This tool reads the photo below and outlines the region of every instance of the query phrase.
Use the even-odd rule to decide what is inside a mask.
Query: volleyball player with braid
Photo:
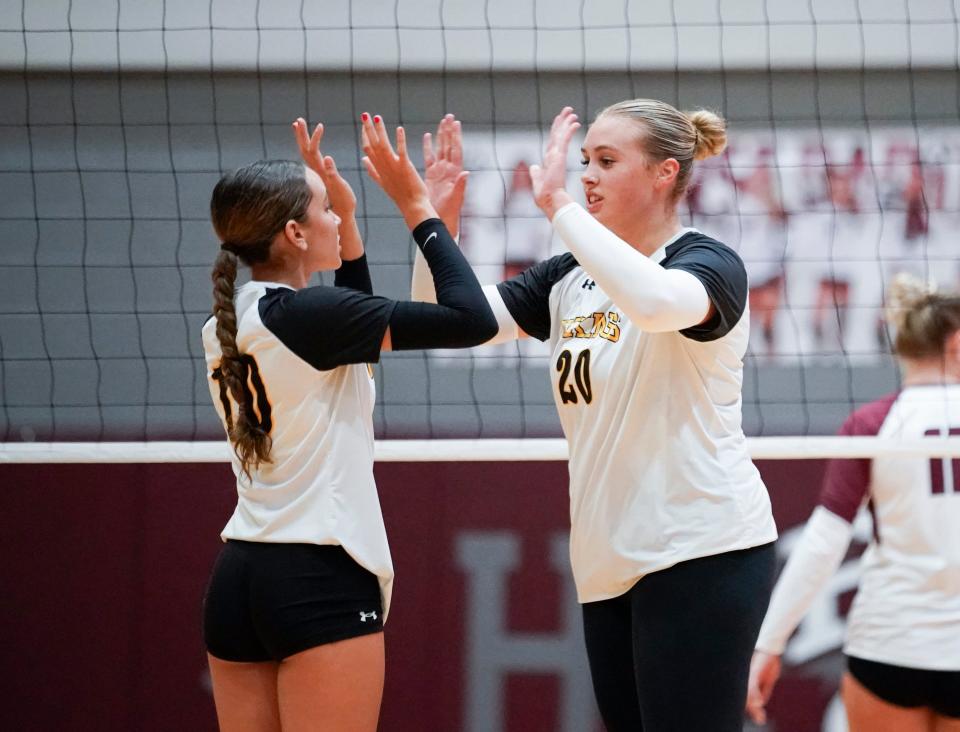
[[[356,199],[331,158],[319,155],[320,125],[310,138],[303,119],[294,123],[304,162],[271,161],[254,163],[224,176],[213,189],[211,219],[222,244],[213,269],[215,316],[202,328],[211,394],[233,449],[239,503],[221,535],[226,543],[215,565],[204,604],[204,633],[221,730],[304,730],[373,731],[377,726],[384,674],[383,622],[389,608],[393,571],[373,475],[375,387],[370,366],[385,350],[464,347],[484,342],[496,332],[496,323],[476,279],[435,210],[424,183],[407,157],[403,129],[398,127],[395,154],[381,119],[362,115],[367,168],[398,207],[432,270],[440,304],[397,302],[374,295],[355,217]],[[449,180],[428,171],[441,198],[462,197],[465,176],[454,174]],[[307,286],[313,272],[336,270],[334,286]],[[235,287],[238,261],[251,267],[251,282]]]
[[[494,343],[528,335],[551,342],[553,392],[570,451],[571,557],[595,694],[607,730],[741,732],[751,654],[773,583],[776,530],[766,489],[749,457],[741,423],[742,361],[748,342],[747,279],[742,260],[727,246],[680,223],[676,207],[688,183],[694,160],[721,153],[726,140],[723,120],[708,111],[683,113],[660,101],[636,99],[604,108],[588,131],[582,147],[586,209],[565,191],[567,147],[580,123],[568,107],[554,121],[542,166],[530,168],[535,199],[571,251],[537,264],[511,280],[484,289],[500,325]],[[419,261],[414,275],[414,297],[431,298]]]
[[[873,537],[863,557],[859,589],[849,615],[844,651],[849,665],[840,685],[851,732],[960,732],[960,459],[884,455],[868,459],[834,459],[829,462],[819,502],[777,583],[758,639],[751,669],[747,711],[758,724],[766,721],[765,706],[780,675],[781,657],[789,637],[845,556],[853,533],[853,521],[860,507],[868,502],[873,520]],[[902,390],[854,410],[839,432],[844,435],[876,436],[908,440],[960,434],[960,294],[936,293],[912,276],[901,274],[895,279],[888,297],[888,319],[896,332],[894,346],[902,368]]]

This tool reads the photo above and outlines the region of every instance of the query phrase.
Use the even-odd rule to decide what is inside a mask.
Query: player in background
[[[776,354],[775,322],[783,300],[785,250],[787,242],[787,214],[783,205],[776,168],[775,153],[773,147],[763,146],[756,153],[756,161],[748,175],[738,176],[730,171],[731,185],[736,188],[738,245],[733,246],[745,264],[749,281],[749,308],[752,318],[751,328],[755,324],[759,325],[759,341],[763,347],[753,349],[770,359]]]
[[[840,689],[852,732],[960,732],[960,459],[889,456],[866,459],[836,459],[829,462],[819,503],[789,559],[776,586],[752,660],[747,711],[758,724],[766,722],[765,708],[781,671],[781,657],[789,637],[843,559],[852,536],[854,517],[862,505],[869,505],[874,523],[873,538],[863,557],[860,587],[849,615],[845,647],[848,665]],[[907,440],[933,436],[960,435],[960,295],[931,292],[920,279],[902,273],[895,280],[888,295],[888,320],[896,332],[895,347],[903,372],[902,390],[856,410],[841,427],[841,435],[868,435]]]
[[[586,209],[565,191],[567,149],[580,123],[568,107],[554,121],[542,166],[530,167],[535,199],[571,252],[540,262],[509,281],[483,288],[500,323],[495,343],[530,335],[550,343],[553,394],[570,450],[571,561],[583,618],[588,657],[599,709],[609,732],[681,730],[741,731],[750,657],[773,582],[776,531],[765,486],[750,460],[741,426],[742,361],[749,337],[748,288],[744,264],[732,249],[696,230],[682,227],[677,212],[695,161],[721,152],[726,138],[723,120],[708,111],[683,113],[660,101],[639,99],[612,105],[600,113],[582,144]],[[421,263],[415,263],[414,298],[433,297]]]
[[[383,623],[389,608],[393,570],[373,475],[375,386],[371,367],[383,351],[440,347],[468,347],[488,340],[498,327],[476,279],[435,210],[424,183],[407,157],[403,129],[398,127],[395,153],[381,119],[364,114],[362,130],[367,169],[396,204],[433,271],[439,304],[398,302],[374,295],[355,216],[356,198],[331,158],[319,154],[322,125],[309,137],[303,119],[293,124],[305,163],[263,160],[222,176],[212,193],[211,216],[222,247],[214,266],[214,316],[202,328],[211,396],[233,447],[238,503],[221,536],[226,542],[215,565],[204,603],[204,634],[221,730],[372,732],[377,727],[384,675]],[[428,169],[435,191],[462,199],[465,175],[445,180]],[[335,286],[308,286],[312,273],[336,269]],[[235,287],[238,260],[251,268],[251,281]]]

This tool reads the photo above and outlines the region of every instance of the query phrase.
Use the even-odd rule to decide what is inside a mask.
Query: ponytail
[[[250,391],[246,386],[250,367],[239,351],[236,341],[237,333],[237,322],[234,301],[234,290],[238,260],[236,254],[222,248],[217,257],[212,270],[214,310],[217,337],[221,347],[220,376],[237,405],[237,412],[234,417],[228,406],[225,411],[228,437],[241,464],[241,470],[249,480],[251,468],[259,468],[261,463],[269,463],[272,440],[257,419],[250,401]]]

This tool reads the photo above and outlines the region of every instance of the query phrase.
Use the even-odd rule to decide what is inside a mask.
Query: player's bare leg
[[[326,729],[342,732],[376,732],[384,683],[384,637],[382,631],[312,648],[289,657],[280,664],[278,687],[283,732],[303,732]]]
[[[254,663],[225,661],[208,655],[208,659],[220,732],[281,732],[281,726],[277,696],[277,678],[279,664],[271,661]]]
[[[845,673],[841,682],[841,692],[847,715],[850,732],[930,732],[932,728],[933,714],[926,708],[906,708],[891,704],[873,694],[849,674]]]
[[[933,726],[931,728],[932,732],[960,732],[960,718],[939,716],[941,715],[935,715],[933,722]]]

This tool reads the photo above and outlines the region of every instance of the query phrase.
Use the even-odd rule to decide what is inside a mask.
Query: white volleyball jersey
[[[860,506],[868,501],[874,520],[874,537],[862,559],[862,578],[849,616],[845,653],[859,658],[914,668],[960,671],[960,459],[878,456],[870,460],[847,459],[830,461],[820,503],[851,524]],[[933,436],[960,435],[960,385],[913,386],[855,411],[840,430],[843,435],[868,435],[907,440]]]
[[[553,393],[570,450],[571,560],[580,602],[598,601],[624,594],[641,576],[690,559],[761,545],[776,540],[776,530],[766,489],[749,457],[741,425],[742,360],[748,341],[747,282],[743,264],[734,251],[694,230],[687,230],[652,256],[665,267],[686,269],[703,281],[717,314],[706,323],[680,332],[646,333],[632,323],[569,254],[555,257],[498,286],[505,303],[518,325],[528,334],[551,343]]]
[[[295,291],[284,285],[253,281],[236,289],[235,304],[238,325],[237,344],[248,365],[248,383],[256,416],[272,437],[271,461],[252,471],[250,479],[243,475],[235,455],[232,464],[237,477],[238,505],[222,532],[222,538],[264,542],[328,544],[340,545],[361,565],[379,578],[385,616],[388,611],[393,577],[393,568],[373,474],[375,384],[369,363],[378,361],[380,345],[395,302],[346,287],[310,287]],[[216,334],[216,322],[212,317],[202,329],[211,397],[223,424],[238,408],[220,378],[221,349]],[[362,274],[369,282],[364,261]]]

